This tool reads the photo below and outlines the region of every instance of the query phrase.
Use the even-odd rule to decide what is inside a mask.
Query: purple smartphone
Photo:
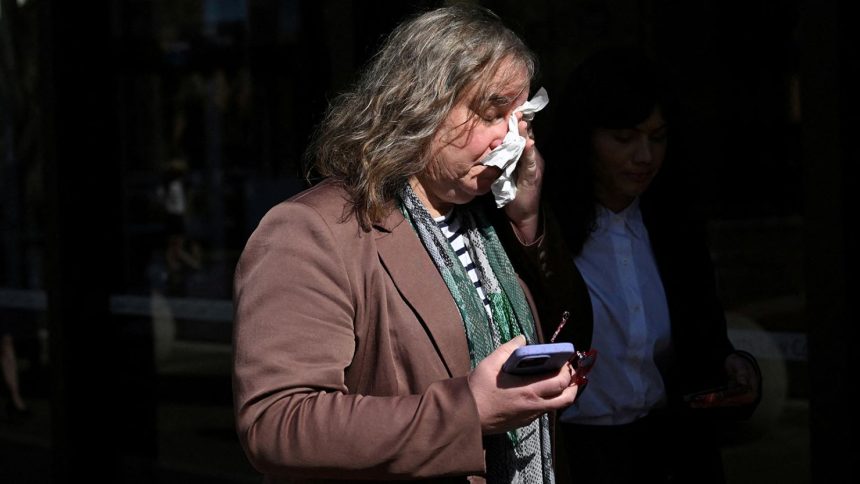
[[[575,350],[573,344],[569,342],[560,342],[562,343],[533,344],[520,347],[516,349],[502,367],[503,371],[512,374],[534,374],[553,371],[557,370],[575,354]]]

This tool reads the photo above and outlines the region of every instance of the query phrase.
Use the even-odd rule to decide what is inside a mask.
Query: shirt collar
[[[645,239],[647,235],[639,205],[639,198],[637,197],[628,207],[617,213],[614,212],[600,204],[596,204],[595,234],[601,234],[611,229],[613,225],[622,222],[625,229],[638,239]]]

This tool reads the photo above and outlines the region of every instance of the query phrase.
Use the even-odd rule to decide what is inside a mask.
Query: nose
[[[510,118],[508,117],[502,122],[497,123],[497,125],[493,127],[493,140],[491,143],[491,150],[502,144],[505,137],[509,131],[509,126]]]
[[[639,140],[634,155],[634,163],[648,164],[653,161],[652,144],[648,136],[642,135]]]

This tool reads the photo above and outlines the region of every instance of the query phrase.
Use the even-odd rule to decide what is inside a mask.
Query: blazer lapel
[[[377,248],[381,261],[406,301],[412,307],[434,343],[439,354],[452,377],[464,375],[470,371],[468,348],[461,316],[449,291],[439,273],[413,229],[405,220],[399,210],[392,210],[386,220],[376,228]]]

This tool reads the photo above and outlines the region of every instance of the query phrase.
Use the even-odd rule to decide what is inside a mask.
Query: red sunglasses
[[[585,351],[576,351],[572,358],[569,360],[575,372],[574,379],[574,383],[580,387],[588,382],[587,376],[596,361],[597,351],[593,349]],[[553,343],[568,320],[570,315],[569,311],[564,311],[562,315],[561,321],[550,339],[550,343]]]

